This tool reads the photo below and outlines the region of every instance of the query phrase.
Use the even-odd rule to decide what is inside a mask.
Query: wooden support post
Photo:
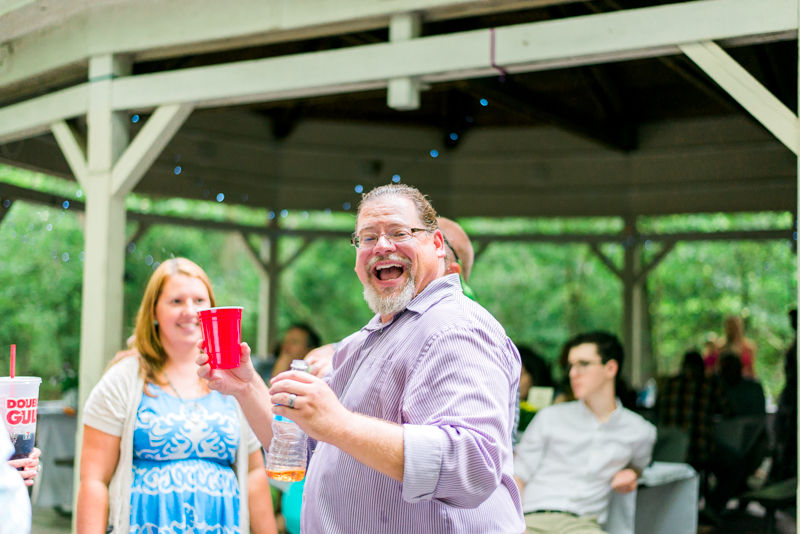
[[[420,85],[418,77],[391,78],[388,83],[387,104],[391,108],[399,110],[412,110],[420,108]],[[392,16],[390,21],[389,34],[390,42],[394,43],[407,41],[419,37],[421,32],[421,17],[419,13],[405,13]]]
[[[267,314],[267,340],[268,348],[274,347],[277,341],[277,316],[279,285],[279,280],[281,269],[279,262],[279,249],[280,231],[276,212],[276,216],[272,220],[270,226],[268,253],[269,261],[267,265],[268,279],[266,288]]]
[[[79,421],[85,403],[92,389],[100,379],[107,362],[121,346],[123,314],[123,284],[125,225],[126,220],[124,198],[115,196],[112,185],[113,166],[124,151],[129,141],[127,114],[113,111],[111,105],[112,92],[111,81],[113,77],[130,73],[130,64],[112,56],[92,57],[89,64],[90,98],[87,120],[88,128],[87,161],[84,167],[80,163],[79,141],[71,139],[71,132],[63,123],[54,125],[52,130],[83,189],[86,196],[84,243],[86,260],[83,264],[83,277],[78,412]],[[79,487],[80,457],[83,425],[79,425],[76,437],[74,496],[76,501]]]
[[[87,117],[88,137],[86,141],[62,119],[51,124],[51,130],[86,195],[84,245],[86,260],[83,265],[83,278],[78,412],[80,416],[89,393],[100,379],[106,364],[122,346],[123,335],[124,257],[126,215],[125,197],[140,179],[191,112],[193,106],[181,104],[160,106],[154,113],[133,141],[129,143],[129,120],[126,112],[113,111],[113,78],[130,74],[131,66],[127,60],[111,55],[91,57],[89,64],[89,99]],[[79,465],[82,433],[80,425],[76,437],[75,473],[79,473]],[[141,224],[136,234],[142,234],[149,225]],[[74,494],[76,498],[79,480],[76,475]]]
[[[266,355],[277,340],[277,304],[278,286],[280,274],[306,250],[315,241],[315,237],[306,237],[302,245],[289,259],[282,263],[279,262],[278,251],[278,242],[281,232],[276,219],[273,219],[268,228],[269,238],[262,238],[259,251],[253,246],[244,233],[239,232],[246,252],[258,270],[260,279],[259,296],[259,310],[257,348],[257,355]]]
[[[269,278],[268,271],[263,268],[259,270],[258,326],[257,333],[257,353],[262,356],[269,355],[269,322],[268,318],[269,298]],[[261,238],[260,240],[259,259],[263,267],[267,265],[269,261],[269,239]]]
[[[625,261],[622,273],[623,289],[623,342],[626,352],[626,356],[622,370],[623,376],[627,378],[634,387],[643,385],[642,374],[642,284],[638,276],[641,269],[641,245],[636,227],[636,217],[628,217],[626,220]]]
[[[634,387],[641,387],[652,374],[652,347],[649,333],[651,324],[646,282],[647,276],[674,247],[674,241],[667,241],[661,250],[649,264],[643,266],[641,245],[644,239],[637,231],[635,216],[626,217],[626,226],[622,241],[625,248],[625,259],[623,269],[617,268],[613,261],[601,251],[597,243],[593,242],[588,243],[591,249],[607,268],[623,282],[623,315],[622,326],[625,357],[622,373]]]

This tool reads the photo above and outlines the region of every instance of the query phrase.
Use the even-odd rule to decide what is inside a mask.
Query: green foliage
[[[648,277],[653,343],[658,373],[674,373],[686,348],[702,345],[706,332],[721,333],[723,317],[732,314],[746,315],[747,335],[758,344],[757,373],[773,396],[783,387],[782,356],[792,337],[785,312],[796,304],[796,255],[786,242],[680,243]],[[42,398],[57,398],[60,389],[48,381],[59,374],[64,361],[77,368],[79,356],[82,271],[82,217],[70,210],[48,208],[17,202],[0,224],[0,375],[8,372],[8,345],[18,344],[18,373],[44,377]],[[554,362],[565,339],[579,332],[598,328],[621,333],[621,283],[585,244],[492,243],[475,264],[470,282],[481,303],[502,323],[512,340],[532,347]],[[149,229],[126,254],[124,315],[126,334],[131,334],[142,293],[156,263],[178,256],[188,257],[205,268],[214,285],[218,304],[244,306],[243,337],[255,346],[260,278],[237,238],[225,233],[158,225]],[[325,343],[338,340],[361,328],[372,316],[362,298],[362,287],[353,271],[355,253],[347,240],[317,240],[282,273],[277,326],[282,333],[292,322],[307,322],[319,331]],[[793,224],[791,213],[725,214],[641,218],[640,229],[643,233],[788,228]],[[494,219],[475,218],[460,220],[467,232],[497,234],[621,233],[622,219]],[[128,209],[150,213],[228,221],[257,226],[269,224],[268,211],[222,203],[173,199],[157,200],[130,194],[126,202]],[[351,230],[355,221],[352,213],[294,212],[274,215],[284,227]],[[81,200],[75,183],[0,166],[0,180]],[[289,259],[302,243],[301,239],[281,239],[281,260]],[[603,245],[603,251],[621,266],[624,250],[617,242]],[[643,255],[646,262],[658,253],[659,244],[649,243]],[[129,224],[129,235],[137,225]]]
[[[541,352],[549,360],[554,361],[566,339],[580,332],[601,329],[619,333],[621,312],[621,283],[590,251],[586,245],[520,244],[499,243],[491,245],[476,263],[469,284],[476,291],[480,303],[490,311],[503,325],[508,335],[518,344],[528,345]]]
[[[789,243],[772,241],[766,242],[705,243],[679,244],[650,276],[651,312],[653,319],[653,342],[659,373],[675,373],[680,366],[683,352],[691,347],[702,348],[708,331],[722,336],[724,318],[732,314],[744,317],[747,336],[755,341],[758,347],[755,371],[767,391],[776,397],[783,385],[782,358],[794,336],[786,312],[796,306],[797,269],[796,256]]]
[[[0,375],[7,376],[9,370],[8,350],[12,343],[17,345],[17,374],[43,377],[42,397],[47,398],[59,394],[58,386],[50,383],[49,378],[59,375],[64,361],[77,369],[80,337],[82,270],[81,254],[83,246],[80,217],[66,210],[40,207],[16,202],[0,225]]]

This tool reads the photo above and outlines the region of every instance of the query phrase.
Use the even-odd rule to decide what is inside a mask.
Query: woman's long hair
[[[193,262],[184,258],[174,258],[163,262],[155,271],[148,282],[137,316],[135,328],[135,345],[140,357],[140,373],[145,382],[163,385],[158,378],[166,363],[168,357],[161,342],[159,335],[159,328],[156,322],[155,311],[157,303],[166,282],[170,277],[180,274],[202,280],[208,291],[210,307],[216,306],[215,298],[210,281],[203,269]]]

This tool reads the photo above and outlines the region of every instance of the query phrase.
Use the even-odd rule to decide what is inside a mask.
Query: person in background
[[[789,311],[790,324],[795,332],[794,340],[785,353],[784,367],[785,377],[785,386],[779,397],[775,425],[776,443],[774,455],[774,462],[769,477],[770,484],[797,477],[798,429],[797,402],[797,309]]]
[[[271,375],[273,377],[280,373],[289,369],[292,361],[304,359],[308,353],[320,345],[320,337],[309,325],[301,323],[295,323],[286,332],[283,339],[280,344],[280,350],[273,367]]]
[[[18,471],[6,462],[14,453],[14,447],[11,442],[8,433],[0,426],[0,534],[29,534],[31,530],[31,504],[25,484]]]
[[[446,249],[448,253],[446,259],[447,265],[446,270],[447,274],[460,274],[462,289],[465,295],[471,299],[477,301],[474,291],[467,285],[471,272],[474,261],[474,250],[471,241],[466,233],[460,225],[454,221],[445,217],[438,217],[437,221],[446,241]]]
[[[568,358],[571,347],[570,340],[562,347],[558,362],[561,366],[563,379],[560,385],[560,392],[556,394],[553,403],[558,404],[565,402],[571,402],[577,400],[573,392],[569,375],[570,368]],[[623,407],[634,412],[637,408],[636,401],[637,395],[636,391],[628,385],[621,375],[621,367],[615,378],[615,391],[616,397],[620,400]]]
[[[740,357],[733,353],[722,353],[719,363],[720,373],[727,399],[734,416],[764,416],[766,407],[765,397],[762,386],[755,380],[743,377],[743,369]]]
[[[82,534],[103,534],[110,525],[115,534],[174,531],[195,533],[212,531],[275,534],[276,530],[261,448],[234,399],[209,390],[206,381],[198,379],[196,361],[201,332],[196,311],[216,305],[210,281],[201,268],[183,257],[164,261],[153,273],[144,294],[135,325],[135,350],[118,357],[91,393],[84,407],[80,478],[76,515],[76,530]]]
[[[705,363],[707,368],[718,370],[720,357],[724,353],[732,353],[740,358],[742,370],[742,375],[746,378],[755,378],[754,368],[755,364],[757,348],[753,341],[745,337],[744,330],[744,323],[741,317],[735,316],[730,316],[724,321],[725,336],[718,344],[717,350],[708,355]]]
[[[35,447],[28,458],[24,458],[15,460],[9,460],[8,462],[10,466],[17,470],[18,475],[22,477],[25,485],[29,487],[34,485],[34,480],[40,469],[40,460],[41,450]],[[0,433],[3,433],[4,428],[0,427]]]
[[[703,358],[695,349],[685,352],[680,373],[666,381],[659,392],[656,408],[658,424],[668,428],[677,428],[686,433],[689,439],[689,447],[685,461],[699,471],[705,469],[715,447],[714,428],[714,416],[719,413],[726,417],[732,415],[722,383],[716,376],[706,376]]]
[[[616,377],[622,365],[624,354],[619,339],[604,331],[577,335],[567,343],[569,378],[576,401],[554,405],[540,411],[528,427],[515,451],[514,476],[522,494],[527,532],[541,534],[586,534],[603,532],[600,525],[606,521],[611,491],[630,493],[636,489],[642,470],[649,465],[656,436],[656,428],[640,416],[624,408],[614,394]]]
[[[527,401],[529,393],[531,387],[542,388],[550,388],[554,394],[554,383],[551,376],[550,369],[546,361],[539,355],[528,347],[520,345],[516,345],[520,354],[522,366],[520,380],[520,416],[518,426],[518,434],[524,432],[538,410],[545,406],[535,406]],[[551,398],[549,402],[551,403],[553,399]]]

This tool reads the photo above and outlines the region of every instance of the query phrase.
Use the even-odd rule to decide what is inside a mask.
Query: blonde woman
[[[727,353],[732,353],[738,356],[742,365],[742,376],[751,379],[755,378],[754,368],[757,349],[756,344],[745,336],[744,331],[744,324],[742,318],[737,316],[729,316],[724,320],[725,337],[718,341],[716,350],[711,352],[704,358],[704,362],[708,371],[712,373],[718,372],[720,355]]]
[[[154,272],[148,284],[137,317],[135,332],[135,354],[117,359],[91,393],[85,407],[77,514],[77,531],[86,534],[102,534],[111,526],[115,534],[166,532],[272,534],[276,532],[272,503],[260,446],[234,399],[209,390],[205,381],[198,379],[195,361],[198,354],[197,344],[201,334],[196,311],[216,305],[211,284],[203,269],[185,258],[164,261]]]

